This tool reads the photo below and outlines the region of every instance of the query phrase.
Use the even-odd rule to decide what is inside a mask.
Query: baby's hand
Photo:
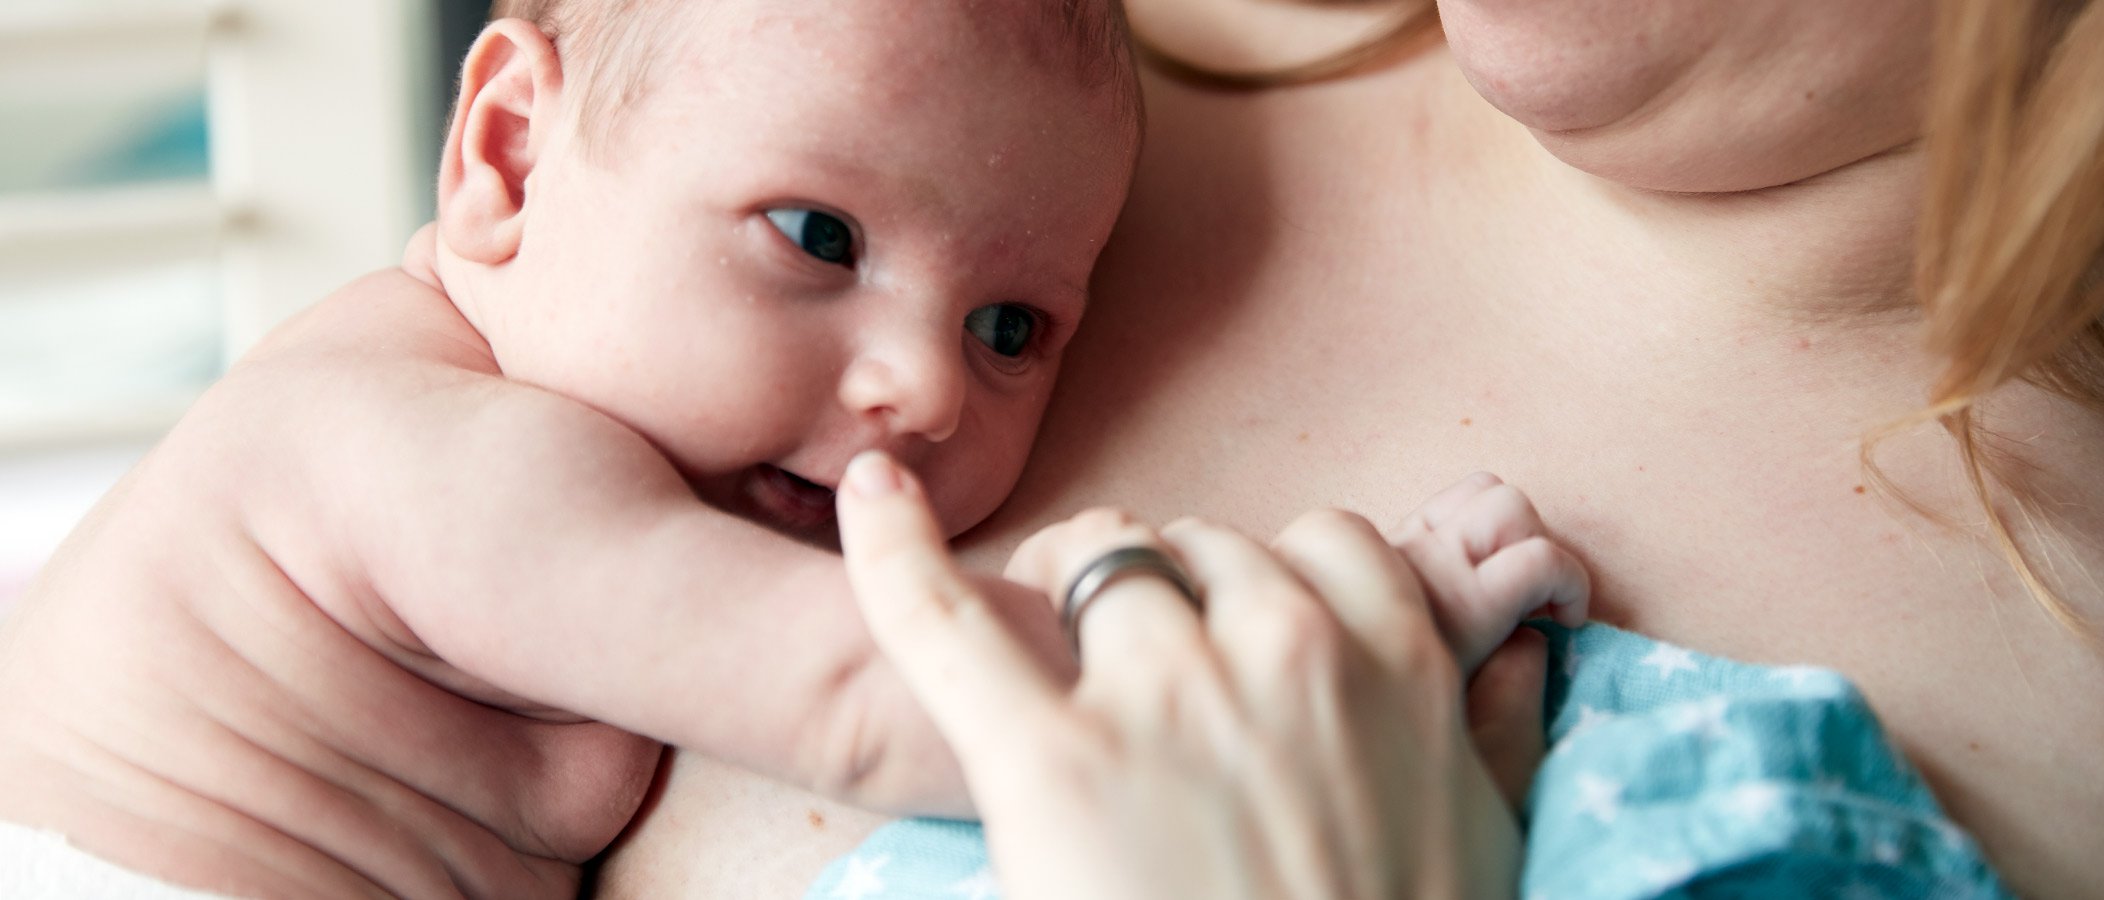
[[[1576,557],[1546,536],[1543,525],[1531,502],[1517,489],[1486,473],[1476,473],[1429,499],[1404,522],[1391,540],[1416,568],[1444,637],[1465,674],[1471,674],[1506,640],[1521,621],[1545,609],[1561,624],[1574,627],[1585,622],[1590,589],[1588,574]]]

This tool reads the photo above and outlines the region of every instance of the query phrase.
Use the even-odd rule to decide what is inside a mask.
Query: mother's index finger
[[[882,453],[866,452],[851,462],[836,498],[847,574],[872,636],[962,759],[1000,751],[988,746],[1018,739],[1017,720],[1035,710],[1049,711],[1063,694],[951,560],[940,526],[914,478]]]

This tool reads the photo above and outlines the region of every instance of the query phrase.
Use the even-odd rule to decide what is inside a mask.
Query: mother
[[[969,551],[986,568],[1035,527],[1083,505],[1119,504],[1159,521],[1190,512],[1267,535],[1305,508],[1337,504],[1391,522],[1434,487],[1482,467],[1524,486],[1594,568],[1598,617],[1650,635],[1741,660],[1831,665],[1856,679],[1942,798],[2021,894],[2070,895],[2104,883],[2103,659],[2089,622],[2104,620],[2104,481],[2099,270],[2104,9],[2087,2],[1962,2],[1945,46],[2041,48],[2065,32],[2072,49],[2046,68],[1977,66],[1989,80],[1931,84],[1932,0],[1789,2],[1440,0],[1445,46],[1418,46],[1332,82],[1275,91],[1227,92],[1150,77],[1148,144],[1130,206],[1103,258],[1093,308],[1021,491]],[[609,894],[791,897],[872,827],[874,819],[691,757],[678,760],[657,806],[607,866]],[[1207,15],[1196,0],[1130,0],[1136,26],[1182,56],[1251,67],[1323,53],[1348,13],[1251,7],[1245,15]],[[1991,515],[1974,493],[1981,463],[1999,463]],[[1858,453],[1866,436],[1913,418],[1875,443],[1876,483]]]

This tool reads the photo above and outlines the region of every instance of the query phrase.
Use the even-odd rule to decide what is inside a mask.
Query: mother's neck
[[[1475,122],[1463,129],[1488,171],[1504,173],[1488,181],[1492,201],[1532,206],[1546,235],[1601,264],[1572,278],[1612,278],[1633,274],[1652,284],[1668,281],[1672,290],[1653,292],[1668,308],[1631,310],[1645,316],[1725,317],[1740,325],[1780,328],[1882,326],[1914,322],[1915,308],[1910,285],[1923,156],[1913,143],[1778,187],[1738,193],[1667,193],[1628,187],[1572,168],[1543,149],[1528,131],[1480,100],[1457,74],[1450,81],[1469,96],[1452,98],[1452,107]]]

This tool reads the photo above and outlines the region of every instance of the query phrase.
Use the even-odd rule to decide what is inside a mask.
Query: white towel
[[[120,867],[71,846],[63,835],[0,821],[0,897],[9,900],[231,900],[221,895],[176,887]]]

